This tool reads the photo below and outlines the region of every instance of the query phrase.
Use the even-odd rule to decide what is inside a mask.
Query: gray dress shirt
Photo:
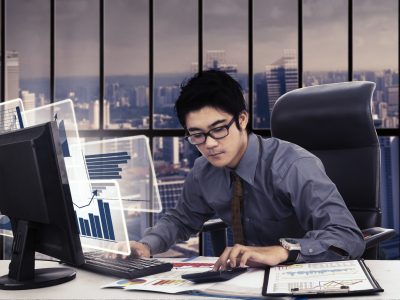
[[[365,243],[361,232],[333,182],[329,179],[320,160],[308,151],[294,144],[274,138],[263,139],[251,133],[246,151],[235,171],[242,178],[244,185],[244,193],[243,224],[247,245],[267,246],[279,244],[279,238],[295,238],[302,246],[297,262],[306,262],[359,258],[365,249]],[[190,236],[200,231],[205,221],[216,215],[226,223],[231,225],[231,209],[232,189],[229,168],[218,168],[213,166],[203,157],[199,157],[185,181],[182,195],[175,208],[170,210],[157,223],[154,227],[148,229],[141,241],[149,245],[153,254],[165,251],[174,243],[187,240]],[[332,251],[332,246],[344,251]]]

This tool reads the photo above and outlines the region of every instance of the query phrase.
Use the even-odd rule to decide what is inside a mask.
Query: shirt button
[[[313,249],[311,248],[307,251],[309,251],[309,253],[313,253]]]
[[[249,222],[250,220],[247,216],[245,219],[246,222]]]

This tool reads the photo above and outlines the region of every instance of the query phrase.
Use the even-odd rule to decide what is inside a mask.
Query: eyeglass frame
[[[212,137],[213,139],[218,140],[222,139],[229,135],[229,129],[235,121],[236,118],[234,116],[229,123],[225,125],[216,127],[209,130],[208,132],[204,133],[196,133],[187,135],[184,137],[186,141],[187,141],[191,144],[196,146],[199,145],[206,143],[208,136]],[[224,128],[227,130],[227,134],[225,136],[221,137],[215,137],[212,135],[212,131],[219,129],[221,129]],[[201,134],[204,136],[204,141],[200,143],[195,144],[190,141],[191,136],[197,135]]]

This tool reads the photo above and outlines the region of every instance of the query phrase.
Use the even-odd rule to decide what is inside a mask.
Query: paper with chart
[[[303,291],[307,292],[320,291],[327,291],[345,289],[352,291],[370,290],[374,288],[369,280],[367,275],[357,260],[350,260],[346,261],[339,261],[315,263],[310,263],[287,265],[282,265],[271,268],[269,273],[267,294],[290,294],[294,291]]]
[[[210,271],[215,263],[208,262],[189,261],[185,262],[173,262],[174,268],[170,271],[135,279],[122,279],[102,287],[105,288],[122,288],[126,290],[138,290],[168,293],[172,294],[196,290],[203,290],[211,287],[214,283],[195,284],[187,280],[181,278],[182,275],[190,273]]]

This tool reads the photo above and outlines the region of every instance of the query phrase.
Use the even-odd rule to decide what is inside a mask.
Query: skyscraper
[[[206,58],[204,70],[218,70],[223,71],[227,73],[233,78],[237,81],[238,81],[238,74],[237,65],[235,64],[228,64],[226,61],[226,51],[224,50],[207,50],[206,53]]]
[[[13,50],[14,51],[7,51],[7,55],[6,66],[7,68],[5,81],[6,79],[6,89],[5,94],[6,100],[14,99],[19,97],[20,80],[19,61],[19,54],[17,51]]]
[[[35,108],[35,94],[28,91],[21,91],[21,97],[24,105],[24,109],[27,110],[29,110]]]
[[[266,75],[267,87],[268,103],[269,107],[267,108],[270,112],[272,108],[277,99],[282,95],[287,92],[298,88],[298,73],[296,53],[295,49],[285,49],[282,57],[270,65],[266,65]]]
[[[400,232],[400,225],[399,212],[400,208],[399,201],[399,167],[398,154],[399,148],[399,141],[398,137],[379,137],[381,153],[381,159],[380,200],[382,212],[382,223],[384,227],[393,228],[398,232]],[[399,249],[400,247],[398,233],[396,238],[383,243],[382,242],[382,247],[385,252],[387,258],[396,259],[400,257]]]
[[[89,121],[91,128],[96,129],[98,129],[100,125],[100,107],[99,100],[95,100],[95,101],[90,102],[89,107]]]

